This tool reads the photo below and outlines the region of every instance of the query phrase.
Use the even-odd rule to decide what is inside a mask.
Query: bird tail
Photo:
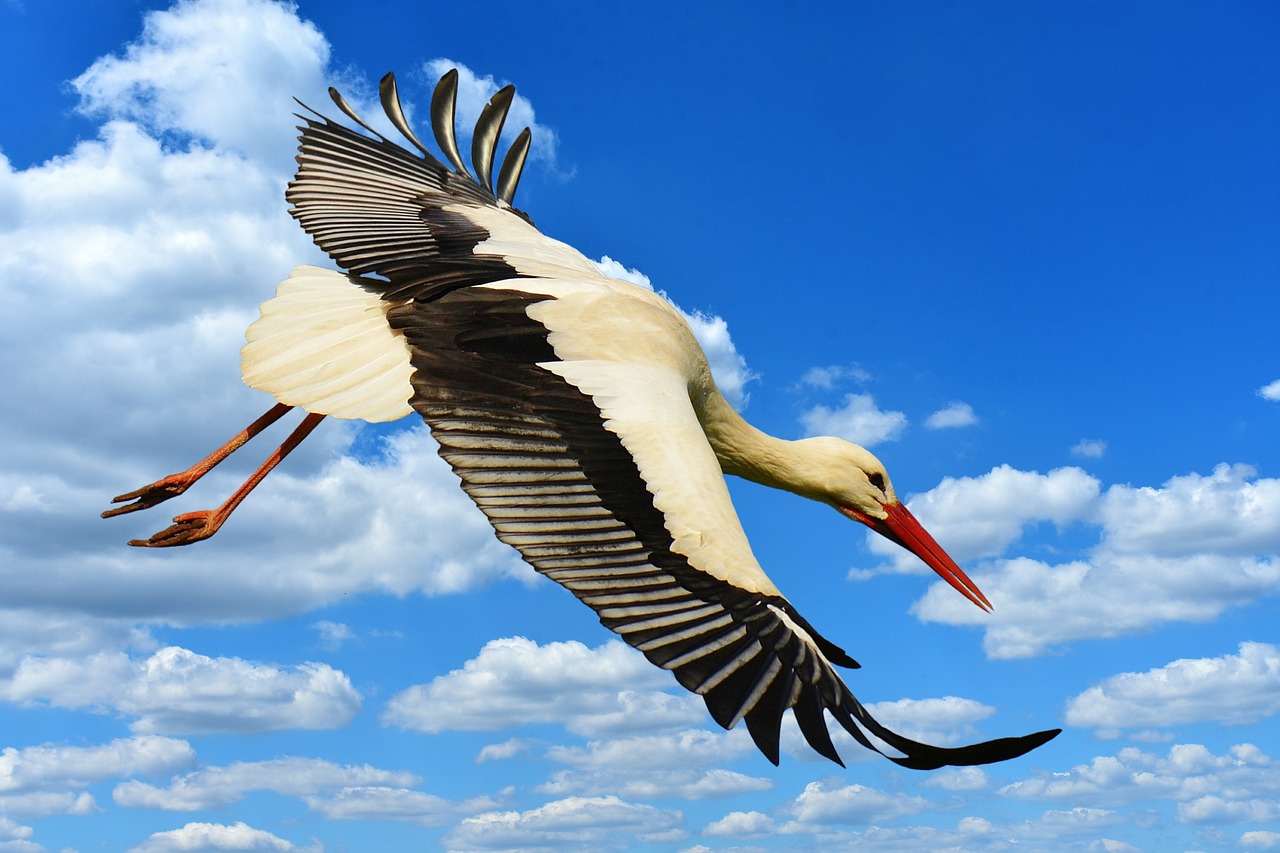
[[[375,422],[395,420],[410,414],[412,368],[403,335],[389,326],[385,312],[394,305],[382,299],[380,290],[357,277],[311,266],[299,266],[279,285],[275,297],[262,304],[260,317],[248,328],[242,354],[242,381],[273,396],[280,402],[320,414]]]

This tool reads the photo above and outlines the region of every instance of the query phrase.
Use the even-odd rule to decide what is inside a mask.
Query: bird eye
[[[884,476],[878,472],[873,472],[868,477],[869,481],[874,487],[884,493],[885,485]]]

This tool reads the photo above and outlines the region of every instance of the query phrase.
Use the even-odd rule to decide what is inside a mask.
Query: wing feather
[[[557,582],[597,612],[601,622],[703,699],[715,721],[728,728],[742,721],[767,759],[778,762],[781,719],[790,707],[815,751],[839,761],[822,716],[826,708],[876,750],[857,724],[872,719],[842,683],[823,649],[830,648],[760,574],[746,586],[735,584],[751,573],[718,575],[703,563],[722,553],[708,543],[733,539],[715,525],[736,520],[718,468],[711,480],[721,485],[683,495],[687,472],[716,463],[704,438],[676,430],[662,447],[677,454],[667,466],[643,460],[659,451],[645,447],[629,417],[672,403],[673,388],[655,392],[653,384],[612,387],[612,394],[587,393],[610,372],[603,366],[569,368],[552,341],[565,339],[544,324],[556,289],[549,284],[518,280],[453,291],[427,303],[411,302],[392,308],[388,318],[409,344],[415,369],[413,405],[430,425],[463,486],[490,519],[500,539],[516,547],[535,569]],[[906,757],[889,756],[906,766],[944,765],[954,754],[898,738],[894,746],[908,746]],[[580,311],[574,295],[609,293],[594,283],[563,287],[566,311]],[[702,528],[706,542],[682,552],[676,530]],[[1021,753],[1021,742],[1000,753],[976,753],[986,761]],[[697,425],[687,396],[682,396],[688,417]]]
[[[857,664],[809,626],[758,567],[736,517],[716,458],[703,434],[691,401],[691,381],[706,372],[705,360],[681,317],[655,294],[604,278],[580,252],[542,235],[509,204],[528,143],[504,161],[496,197],[489,181],[504,107],[500,97],[487,113],[474,144],[479,182],[466,171],[453,134],[457,74],[446,74],[432,101],[433,133],[452,166],[321,118],[304,118],[297,175],[287,191],[293,214],[329,255],[353,275],[354,290],[378,296],[392,337],[407,346],[411,405],[427,422],[466,491],[488,517],[499,538],[517,548],[528,563],[594,609],[601,622],[703,699],[712,717],[725,728],[742,721],[764,755],[777,763],[782,717],[791,708],[807,741],[821,754],[839,762],[823,714],[828,713],[866,748],[880,751],[867,732],[904,754],[890,759],[909,768],[984,763],[1017,756],[1048,739],[1052,732],[949,750],[917,743],[883,727],[857,702],[833,667]],[[419,148],[390,81],[382,91],[400,131]],[[303,372],[270,365],[294,382]],[[326,351],[326,339],[296,350]],[[344,113],[366,126],[338,97]],[[279,355],[263,348],[264,363]]]

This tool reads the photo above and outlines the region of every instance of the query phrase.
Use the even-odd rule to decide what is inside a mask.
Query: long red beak
[[[957,591],[984,610],[991,611],[993,607],[976,585],[900,502],[883,505],[887,514],[884,519],[878,519],[851,508],[841,508],[846,515],[862,523],[916,555]]]

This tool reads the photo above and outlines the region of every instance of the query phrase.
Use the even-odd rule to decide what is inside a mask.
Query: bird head
[[[844,515],[861,523],[914,554],[959,592],[982,609],[990,611],[993,607],[977,586],[943,549],[897,497],[883,464],[872,454],[860,446],[838,439],[823,439],[839,445],[831,447],[841,459],[839,482],[830,484],[825,500]]]

